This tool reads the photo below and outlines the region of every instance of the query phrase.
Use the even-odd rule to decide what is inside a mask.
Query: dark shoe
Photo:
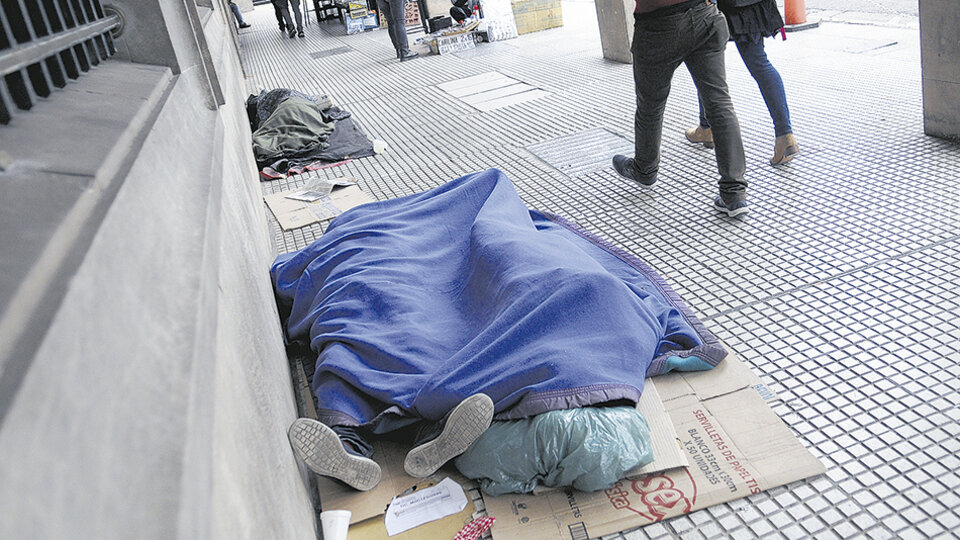
[[[640,178],[635,169],[634,164],[634,159],[621,155],[615,155],[612,160],[614,168],[619,175],[637,182],[643,186],[649,187],[656,183],[657,177],[645,179]]]
[[[728,206],[719,196],[714,199],[714,207],[718,210],[725,213],[730,217],[736,217],[745,214],[749,212],[748,203],[744,200],[739,200],[729,204]]]
[[[305,36],[305,34],[303,30],[301,28],[299,31],[298,29],[297,36],[300,38],[304,38]]]
[[[296,36],[296,29],[292,27],[291,26],[288,30],[288,37],[291,38],[295,38]]]
[[[474,394],[461,402],[449,415],[439,436],[432,440],[416,447],[408,452],[404,461],[404,469],[410,476],[421,478],[429,476],[451,459],[465,452],[490,426],[494,412],[494,404],[486,394]]]
[[[368,458],[351,454],[346,451],[338,435],[329,427],[315,420],[307,418],[299,418],[293,422],[288,431],[288,438],[295,453],[314,473],[339,479],[357,490],[368,491],[377,485],[381,478],[381,468],[376,462]]]
[[[243,29],[245,28],[249,28],[251,25],[247,23],[241,23],[239,26],[239,28]]]
[[[285,24],[281,23],[280,22],[279,27],[280,32],[284,33],[286,32],[286,28]]]
[[[406,51],[405,53],[401,53],[399,58],[401,62],[417,58],[419,55],[418,53],[410,51]]]

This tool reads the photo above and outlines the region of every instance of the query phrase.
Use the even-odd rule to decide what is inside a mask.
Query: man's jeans
[[[777,137],[792,133],[789,111],[782,80],[778,72],[769,61],[765,52],[762,37],[757,41],[739,41],[735,42],[743,62],[757,83],[774,125],[775,134]],[[700,125],[706,128],[711,127],[706,117],[701,103],[700,112]]]
[[[635,21],[632,50],[637,103],[635,122],[635,171],[639,178],[648,179],[658,175],[663,115],[674,72],[681,63],[685,63],[693,78],[704,105],[706,115],[712,127],[718,168],[720,174],[719,189],[723,201],[728,204],[745,198],[747,183],[744,178],[745,158],[739,125],[725,81],[724,49],[730,36],[726,21],[715,6],[704,3],[680,13]]]
[[[302,31],[303,25],[302,13],[300,7],[300,0],[271,0],[274,5],[280,12],[285,22],[286,27],[288,32],[291,28],[295,28],[299,31]],[[294,16],[296,20],[296,27],[290,15],[289,8],[292,8]]]
[[[404,55],[409,52],[405,21],[405,0],[378,0],[380,6],[383,11],[388,25],[388,33],[395,49],[399,54]]]

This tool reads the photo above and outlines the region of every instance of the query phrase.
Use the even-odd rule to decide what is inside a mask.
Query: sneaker
[[[284,23],[279,23],[279,29],[281,33],[285,33],[286,31],[286,27]]]
[[[404,53],[401,53],[399,58],[401,62],[402,62],[420,57],[419,56],[419,54],[415,52],[409,51],[408,51]]]
[[[745,214],[749,212],[748,203],[744,200],[739,200],[730,204],[729,207],[719,196],[714,199],[714,207],[718,210],[725,213],[730,217],[736,217]]]
[[[245,28],[249,28],[251,25],[247,23],[241,23],[240,25],[239,23],[239,28],[243,29]]]
[[[713,149],[714,145],[712,134],[712,129],[703,127],[699,125],[693,128],[687,128],[685,131],[685,136],[689,142],[703,144],[704,147]]]
[[[643,186],[648,187],[656,183],[657,177],[646,179],[641,179],[637,174],[634,167],[634,159],[621,155],[615,155],[612,160],[614,168],[619,175],[623,177],[637,182]]]
[[[298,418],[291,425],[288,431],[288,438],[295,453],[314,473],[335,478],[360,491],[367,491],[375,487],[381,479],[381,468],[376,462],[368,458],[351,454],[345,450],[339,437],[331,428],[320,422],[307,418]]]
[[[474,394],[464,400],[454,408],[445,421],[442,431],[438,437],[410,450],[404,461],[404,469],[410,476],[421,478],[429,476],[451,459],[465,452],[490,426],[494,412],[494,405],[490,397],[484,394]]]
[[[299,29],[297,33],[297,36],[300,38],[304,38],[305,36],[303,29]]]
[[[288,30],[288,37],[291,38],[295,38],[296,36],[296,29],[292,27],[291,26]]]

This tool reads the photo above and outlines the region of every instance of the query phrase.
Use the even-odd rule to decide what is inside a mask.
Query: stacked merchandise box
[[[358,2],[354,1],[348,3],[348,14],[350,18],[358,19],[362,19],[367,16],[368,12],[368,8],[366,2]]]
[[[355,0],[347,3],[347,12],[344,18],[344,22],[346,26],[347,34],[355,34],[363,31],[366,28],[364,22],[368,15],[369,11],[366,2],[362,0]]]
[[[377,13],[374,11],[369,11],[367,15],[362,19],[363,23],[364,30],[374,29],[379,27],[379,22],[377,18]]]
[[[355,34],[363,32],[364,28],[364,18],[353,18],[348,15],[344,20],[346,27],[346,34]]]
[[[524,34],[561,26],[563,25],[561,4],[559,0],[513,0],[511,3],[518,34]]]

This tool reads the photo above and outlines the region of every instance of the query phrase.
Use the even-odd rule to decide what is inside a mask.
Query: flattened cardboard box
[[[624,479],[605,491],[588,493],[567,489],[536,495],[513,495],[484,498],[488,514],[497,518],[492,530],[494,540],[522,538],[527,540],[569,538],[584,539],[616,533],[745,496],[825,472],[825,468],[796,438],[790,430],[768,406],[761,395],[773,395],[735,355],[731,354],[712,371],[665,375],[653,379],[679,435],[680,443],[690,462],[690,466]]]
[[[306,187],[265,196],[264,200],[278,221],[283,230],[291,230],[331,219],[350,208],[374,201],[355,184],[356,180],[351,178],[335,179],[341,182],[353,181],[353,184],[329,186],[330,191],[326,196],[311,202],[289,198],[289,196],[313,189]]]
[[[458,473],[452,462],[447,463],[436,473],[427,479],[417,479],[406,474],[402,465],[408,448],[397,442],[383,439],[371,441],[374,450],[373,459],[381,466],[382,476],[380,483],[371,490],[364,492],[358,491],[327,477],[317,476],[318,491],[323,509],[351,509],[351,525],[377,518],[381,527],[387,507],[393,498],[417,486],[429,481],[440,482],[446,475],[466,487],[473,483]],[[678,444],[678,437],[663,403],[650,379],[647,379],[646,388],[638,404],[638,408],[646,417],[651,429],[651,442],[655,457],[654,461],[635,470],[638,474],[661,471],[687,465],[688,461]],[[423,532],[423,526],[407,531],[411,533]],[[443,521],[456,518],[451,516]]]

